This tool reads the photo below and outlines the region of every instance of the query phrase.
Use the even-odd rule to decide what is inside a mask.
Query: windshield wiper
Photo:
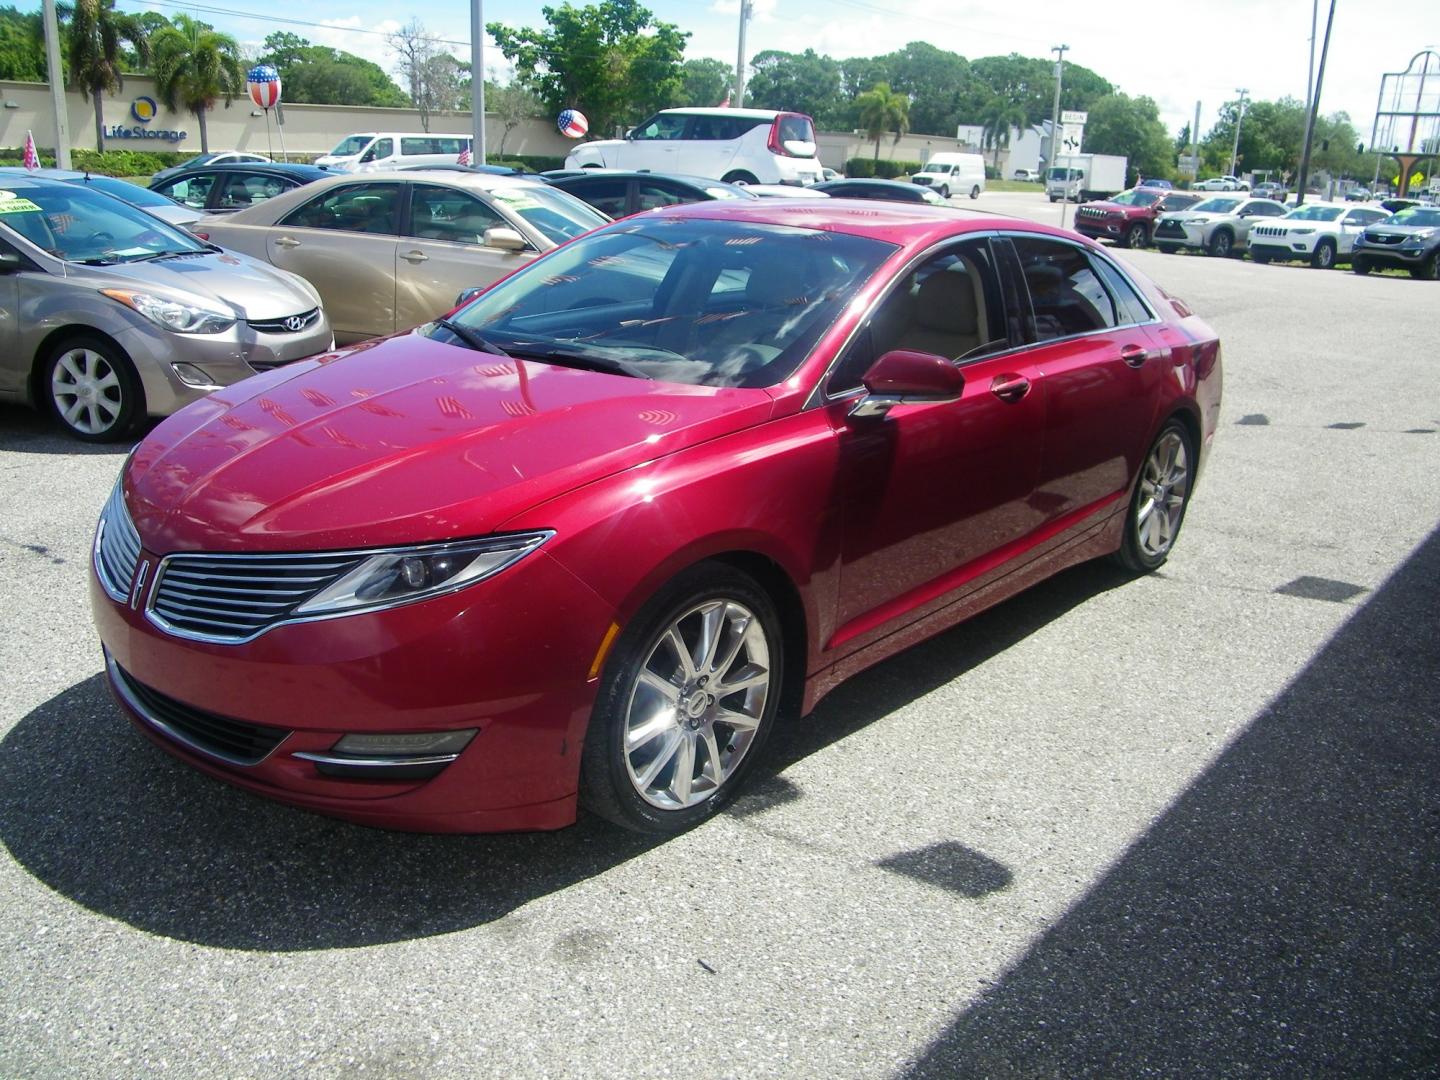
[[[444,328],[473,349],[480,351],[507,358],[511,358],[511,354],[499,346],[490,341],[477,331],[444,317],[433,320],[433,325]]]
[[[553,363],[558,365],[593,370],[647,380],[654,380],[652,376],[635,364],[587,350],[550,343],[538,342],[518,342],[511,345],[511,355]]]
[[[202,254],[202,251],[188,250],[164,250],[166,251],[153,252],[127,258],[123,261],[133,263],[197,255]]]

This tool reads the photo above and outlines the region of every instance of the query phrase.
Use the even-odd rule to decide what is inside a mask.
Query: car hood
[[[772,413],[773,400],[765,390],[711,388],[642,380],[484,354],[432,340],[413,331],[283,367],[216,392],[162,422],[138,448],[126,477],[129,505],[143,542],[151,551],[300,551],[385,546],[487,534],[521,512],[587,483],[762,421]]]
[[[1081,209],[1097,210],[1108,213],[1116,213],[1125,215],[1150,211],[1153,207],[1126,206],[1106,200],[1084,203]]]
[[[1388,235],[1404,237],[1417,236],[1426,237],[1434,233],[1440,232],[1440,227],[1432,226],[1415,226],[1393,225],[1382,222],[1364,228],[1365,234]]]
[[[1208,222],[1237,217],[1234,213],[1228,212],[1224,213],[1218,212],[1202,212],[1191,210],[1175,210],[1163,212],[1160,216],[1160,220],[1164,221],[1171,220],[1199,219]]]
[[[227,251],[206,253],[148,262],[122,263],[100,267],[66,264],[67,276],[103,280],[103,287],[151,289],[182,298],[187,294],[236,311],[247,320],[275,319],[303,312],[319,306],[319,297],[302,279],[243,254]]]

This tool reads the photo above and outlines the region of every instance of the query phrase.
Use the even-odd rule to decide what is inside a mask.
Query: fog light
[[[185,362],[172,363],[172,369],[180,380],[188,386],[199,389],[215,390],[219,388],[219,384],[214,381],[204,370],[193,364]]]
[[[476,729],[464,729],[448,732],[376,734],[347,734],[332,747],[334,752],[368,757],[389,756],[423,756],[456,755],[464,749],[476,733]]]

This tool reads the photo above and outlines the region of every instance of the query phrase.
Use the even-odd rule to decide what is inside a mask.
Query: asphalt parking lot
[[[1440,482],[1440,395],[1435,391],[1437,283],[1140,251],[1121,254],[1211,321],[1225,341],[1223,425],[1173,558],[1158,574],[1132,581],[1100,565],[1083,566],[860,676],[777,733],[751,793],[721,817],[678,839],[656,844],[588,820],[557,835],[425,837],[366,830],[254,799],[177,764],[134,733],[107,696],[84,590],[92,527],[126,449],[79,447],[19,408],[0,414],[0,1077],[1294,1077],[1440,1075]],[[1058,221],[1061,208],[1033,195],[992,194],[958,205]]]

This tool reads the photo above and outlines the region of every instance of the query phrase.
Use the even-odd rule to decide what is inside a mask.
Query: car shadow
[[[0,743],[0,841],[31,875],[71,901],[151,933],[217,947],[281,952],[360,946],[446,933],[495,921],[529,901],[589,879],[646,852],[662,841],[637,836],[585,815],[574,827],[553,833],[476,836],[418,835],[370,829],[288,808],[221,784],[169,757],[132,729],[112,701],[98,673],[32,710]],[[958,676],[1089,598],[1128,580],[1121,572],[1099,563],[1076,568],[847,682],[803,720],[781,720],[745,795],[728,812],[742,819],[801,796],[783,770]],[[972,852],[924,852],[896,871],[919,874],[935,862],[954,878],[951,888],[977,895],[1008,880],[1008,870],[978,863]]]
[[[156,422],[151,421],[131,439],[108,443],[87,443],[65,435],[51,416],[17,405],[0,405],[0,452],[45,454],[54,455],[115,456],[118,463]]]
[[[1103,878],[999,981],[935,1040],[907,1077],[1287,1077],[1435,1076],[1440,1070],[1440,742],[1435,701],[1440,698],[1440,533],[1438,529]]]

